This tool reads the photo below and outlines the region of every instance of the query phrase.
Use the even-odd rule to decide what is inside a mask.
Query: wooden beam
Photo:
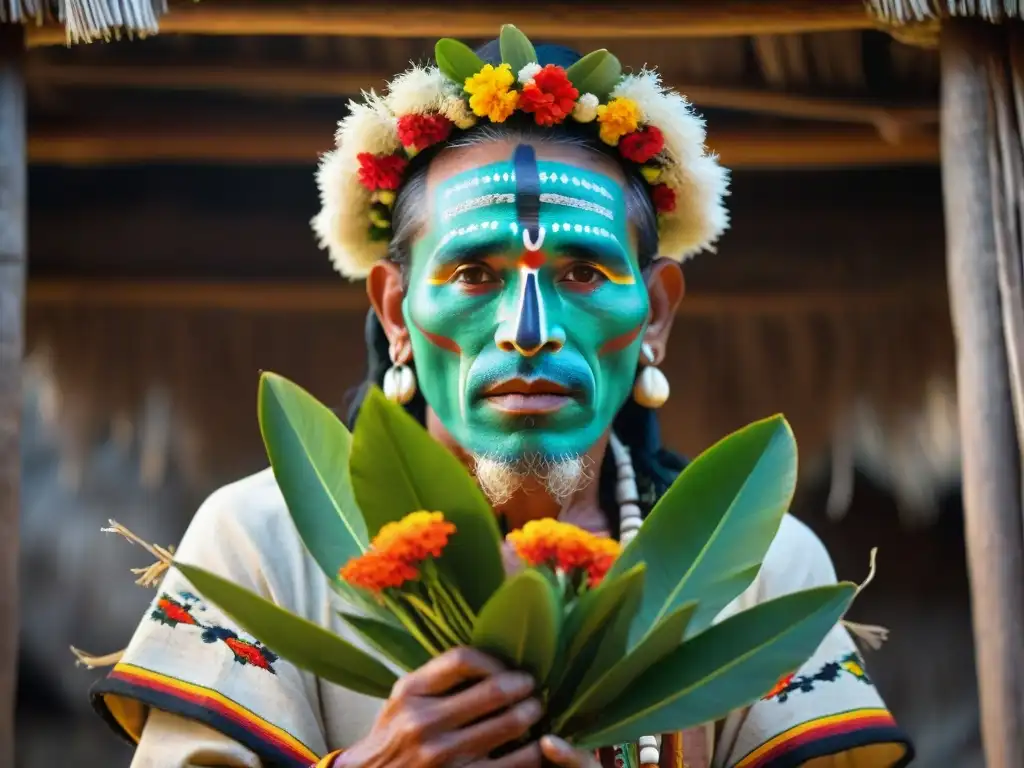
[[[509,0],[493,3],[449,3],[431,6],[424,3],[231,2],[221,1],[176,5],[160,22],[160,32],[202,35],[259,36],[428,37],[493,38],[503,23],[514,23],[535,39],[564,37],[568,31],[576,38],[607,40],[630,38],[689,38],[804,33],[873,28],[875,24],[861,0],[720,0],[709,3],[617,3],[585,6],[555,3],[530,5]],[[59,26],[29,28],[29,45],[65,44],[65,34]]]
[[[28,285],[29,308],[58,307],[106,307],[150,309],[252,311],[298,313],[365,311],[369,306],[363,286],[330,281],[254,282],[55,279],[31,279]],[[710,291],[689,293],[678,311],[685,316],[750,315],[790,316],[809,313],[864,312],[926,304],[941,306],[946,300],[944,287],[939,281],[928,280],[900,285],[879,286],[870,290],[854,291],[832,290],[801,290],[769,293]]]
[[[20,452],[21,364],[23,345],[23,307],[26,258],[26,118],[22,69],[24,45],[22,27],[0,24],[0,765],[14,765],[14,715],[19,629],[19,588],[18,583],[21,456]]]
[[[152,120],[146,124],[122,122],[41,127],[32,130],[29,137],[29,158],[32,163],[72,166],[174,162],[206,164],[313,164],[321,153],[331,148],[331,124],[281,120],[258,125],[243,121],[213,123],[197,119]],[[757,129],[711,132],[707,144],[720,155],[725,166],[736,169],[787,169],[924,164],[937,163],[939,154],[937,134],[925,132],[911,135],[899,143],[886,142],[872,129],[839,126],[826,128]]]
[[[1021,457],[1016,432],[1000,303],[1008,298],[1001,295],[995,235],[996,215],[992,203],[992,183],[988,152],[991,95],[987,79],[990,53],[995,49],[992,33],[996,28],[974,20],[946,20],[941,31],[943,184],[946,199],[947,261],[953,324],[957,339],[958,397],[962,443],[964,515],[983,741],[987,767],[1018,768],[1024,755],[1024,611],[1024,535],[1022,531]],[[997,65],[1007,67],[1005,57]]]
[[[382,72],[339,72],[310,67],[165,65],[157,66],[98,65],[85,63],[30,60],[26,75],[29,85],[76,88],[113,88],[188,91],[221,91],[262,95],[306,97],[346,97],[371,89],[381,90],[390,76]],[[938,123],[938,105],[904,105],[877,103],[873,101],[792,94],[766,90],[688,83],[665,73],[665,80],[700,108],[717,108],[805,120],[872,125],[885,137],[897,142],[907,134]]]

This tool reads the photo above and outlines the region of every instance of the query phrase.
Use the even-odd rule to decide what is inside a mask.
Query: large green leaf
[[[624,606],[628,612],[627,621],[631,621],[639,604],[646,566],[641,562],[625,573],[613,578],[606,578],[600,586],[587,592],[579,598],[566,617],[562,634],[562,645],[556,670],[551,682],[552,688],[560,688],[564,679],[571,694],[588,670],[596,652],[595,636],[608,631]],[[583,659],[578,658],[589,645],[591,652]]]
[[[397,678],[385,665],[326,629],[289,612],[237,584],[197,567],[174,563],[202,595],[216,605],[243,629],[287,661],[327,681],[357,692],[379,698],[387,698]]]
[[[845,612],[857,589],[853,584],[845,583],[796,592],[761,604],[721,622],[685,643],[653,666],[596,715],[580,732],[564,734],[585,749],[634,740],[645,734],[685,729],[718,719],[733,710],[754,702],[774,685],[781,676],[794,671],[807,661]]]
[[[517,75],[526,64],[537,63],[538,58],[534,47],[526,35],[516,27],[510,24],[506,24],[501,27],[499,38],[500,53],[502,62],[509,64],[513,73]]]
[[[477,73],[484,67],[485,63],[476,53],[462,42],[449,38],[444,38],[437,41],[435,45],[435,59],[440,70],[447,78],[460,86],[464,86],[466,79]]]
[[[571,729],[573,718],[578,715],[584,716],[598,711],[614,701],[638,678],[648,669],[678,647],[682,641],[686,628],[696,609],[696,602],[690,602],[676,609],[658,624],[637,647],[611,664],[600,667],[603,671],[586,682],[573,698],[570,706],[560,713],[554,725],[554,732],[561,732],[567,725]]]
[[[442,570],[454,579],[456,586],[474,611],[478,611],[501,584],[505,577],[500,548],[501,539],[494,513],[472,477],[456,457],[430,436],[427,431],[399,406],[388,401],[378,389],[372,388],[364,401],[353,438],[350,467],[354,492],[371,537],[383,526],[417,510],[441,511],[456,528],[439,561]]]
[[[720,611],[751,584],[788,508],[795,486],[797,457],[795,440],[786,419],[778,416],[749,425],[708,449],[687,467],[651,512],[633,542],[626,548],[611,570],[612,575],[624,572],[638,562],[647,562],[648,570],[643,599],[631,632],[631,646],[635,646],[660,620],[677,607],[695,599],[699,605],[686,631],[691,636],[708,627]]]
[[[377,621],[390,625],[395,628],[400,628],[401,624],[395,615],[370,594],[339,579],[329,583],[332,588],[350,608],[358,610],[361,615],[372,618]]]
[[[335,581],[340,567],[350,559],[363,553],[368,547],[367,530],[352,491],[348,462],[352,436],[335,415],[301,387],[275,374],[265,372],[260,379],[258,405],[260,427],[274,474],[304,545],[330,580]]]
[[[477,648],[493,655],[515,668],[530,672],[539,684],[547,680],[556,659],[562,618],[562,606],[560,597],[551,581],[535,570],[525,569],[509,579],[498,589],[480,612],[473,630],[472,645]]]
[[[603,101],[621,80],[622,74],[621,64],[617,58],[606,49],[600,49],[584,56],[568,68],[566,72],[567,77],[580,94],[590,93]]]
[[[628,641],[630,627],[639,604],[644,582],[641,571],[640,576],[629,580],[625,587],[623,597],[618,601],[602,627],[591,638],[587,646],[573,662],[579,671],[573,669],[573,674],[578,676],[570,680],[572,687],[564,686],[574,694],[578,691],[587,689],[602,673],[627,653]]]
[[[430,653],[404,629],[372,619],[342,612],[340,615],[359,635],[384,656],[406,671],[412,671],[422,666],[431,659]]]

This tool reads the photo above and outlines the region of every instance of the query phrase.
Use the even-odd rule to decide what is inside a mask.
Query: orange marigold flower
[[[599,539],[594,548],[591,560],[587,567],[588,582],[591,587],[595,587],[601,583],[621,552],[621,546],[619,542],[611,539]]]
[[[526,563],[533,566],[547,565],[566,572],[582,570],[587,572],[589,582],[594,586],[603,578],[619,553],[619,544],[612,540],[596,536],[575,526],[552,519],[542,519],[527,523],[523,528],[508,535],[507,539],[521,559]]]
[[[418,572],[412,565],[371,549],[362,555],[349,561],[339,572],[340,578],[353,586],[377,593],[389,588],[397,588],[418,577]]]
[[[609,145],[616,146],[622,137],[637,130],[642,114],[640,108],[633,100],[623,97],[619,97],[614,99],[607,104],[598,106],[597,111],[597,120],[600,125],[599,134],[602,141]]]
[[[455,525],[447,521],[441,512],[418,511],[409,514],[399,521],[388,524],[382,527],[372,542],[372,549],[407,564],[417,564],[428,557],[439,558],[450,537],[456,530]]]
[[[512,115],[518,105],[519,93],[511,89],[516,79],[509,64],[503,64],[498,67],[487,64],[476,74],[466,79],[464,87],[466,93],[470,94],[469,105],[474,114],[482,117],[487,116],[492,122],[501,123]]]

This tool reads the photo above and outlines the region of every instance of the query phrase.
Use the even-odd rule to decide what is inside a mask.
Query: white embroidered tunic
[[[179,572],[170,571],[119,664],[94,689],[94,703],[110,724],[138,744],[132,768],[310,768],[328,753],[349,746],[367,733],[382,702],[323,682],[284,661],[239,630],[213,606],[202,600]],[[731,714],[719,728],[712,759],[713,768],[783,768],[806,765],[828,768],[889,768],[908,764],[913,750],[872,684],[847,630],[837,625],[804,667],[751,707]],[[182,542],[176,558],[220,574],[372,652],[337,616],[344,606],[302,544],[269,469],[216,491],[199,509]],[[836,582],[834,570],[824,546],[806,526],[787,515],[755,581],[724,613],[723,617],[789,591]]]

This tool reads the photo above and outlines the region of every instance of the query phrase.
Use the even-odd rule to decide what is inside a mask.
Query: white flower
[[[536,75],[542,71],[542,67],[538,63],[534,62],[525,65],[518,73],[518,82],[524,85],[532,82]]]
[[[573,110],[572,115],[577,122],[584,123],[589,123],[596,119],[599,103],[599,99],[593,94],[587,93],[580,96]]]

